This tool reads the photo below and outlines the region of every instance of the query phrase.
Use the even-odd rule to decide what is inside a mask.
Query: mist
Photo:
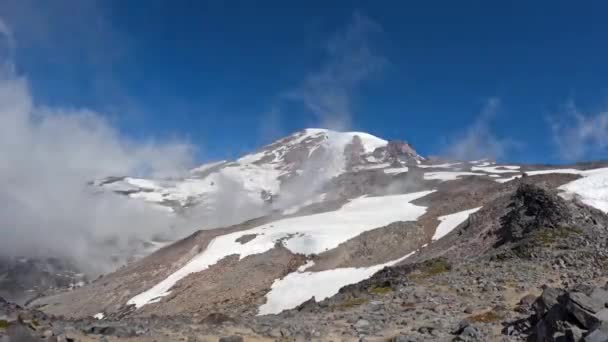
[[[590,113],[585,113],[579,109],[574,102],[569,102],[566,106],[565,113],[556,117],[551,117],[548,119],[553,135],[553,142],[558,158],[568,161],[576,161],[589,155],[596,155],[604,157],[608,146],[608,112]]]
[[[192,146],[182,142],[134,142],[124,137],[99,113],[84,109],[45,107],[36,105],[26,77],[16,73],[10,46],[4,45],[4,58],[0,62],[0,204],[0,216],[2,220],[0,227],[0,257],[56,257],[70,259],[90,274],[100,273],[111,269],[122,261],[117,255],[134,243],[165,231],[175,222],[172,216],[148,204],[111,193],[97,191],[87,184],[92,180],[110,175],[175,176],[192,166]],[[5,42],[13,42],[9,28],[0,20],[0,34]]]
[[[480,111],[476,116],[474,121],[464,130],[452,137],[447,145],[440,154],[453,160],[477,160],[485,158],[495,160],[502,158],[506,155],[507,151],[517,145],[513,140],[500,138],[493,131],[491,124],[500,109],[501,103],[499,98],[493,97],[486,100]]]
[[[352,129],[356,108],[356,99],[362,86],[382,73],[389,64],[388,60],[375,46],[374,42],[382,39],[383,29],[381,25],[362,13],[354,12],[346,24],[338,28],[324,40],[319,42],[325,57],[317,67],[303,76],[302,80],[293,88],[278,95],[278,100],[266,114],[259,132],[265,135],[276,136],[287,134],[281,128],[284,107],[288,104],[300,106],[312,116],[312,126],[339,131],[347,131]],[[311,199],[345,164],[343,146],[351,141],[342,141],[343,137],[329,132],[323,153],[318,153],[314,158],[310,158],[302,167],[301,174],[282,187],[281,196],[275,206],[283,209]]]

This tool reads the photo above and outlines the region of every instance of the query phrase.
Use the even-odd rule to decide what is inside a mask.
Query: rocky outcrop
[[[376,159],[384,162],[398,165],[410,163],[415,164],[419,161],[423,159],[414,149],[409,143],[402,141],[397,140],[393,140],[388,142],[386,146],[376,148],[372,154]]]
[[[550,341],[595,342],[608,341],[608,291],[606,287],[580,286],[570,290],[547,287],[534,303],[534,314],[530,319],[533,325],[529,339],[531,341]]]

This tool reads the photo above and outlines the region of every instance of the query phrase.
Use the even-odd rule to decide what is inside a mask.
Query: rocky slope
[[[262,209],[261,217],[218,228],[194,233],[81,288],[53,293],[28,304],[52,316],[52,322],[75,337],[135,340],[216,340],[225,335],[239,335],[248,340],[364,340],[377,341],[460,340],[552,340],[571,333],[566,323],[540,331],[546,312],[535,314],[531,303],[546,287],[604,286],[606,274],[608,222],[604,207],[608,199],[608,169],[605,162],[554,167],[541,165],[498,165],[490,161],[444,161],[423,159],[406,143],[390,142],[361,133],[339,133],[323,130],[306,130],[281,140],[234,162],[203,166],[183,180],[135,180],[140,188],[120,189],[132,179],[112,178],[95,184],[101,188],[170,208],[170,215],[186,215],[201,208],[216,210],[221,187],[211,191],[207,186],[231,177],[235,197],[244,197]],[[581,337],[591,335],[600,326],[575,323],[569,315],[558,320],[578,327]]]

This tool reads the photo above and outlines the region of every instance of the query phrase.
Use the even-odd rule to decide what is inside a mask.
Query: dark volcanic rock
[[[608,315],[604,314],[608,300],[605,296],[606,288],[593,288],[590,292],[595,293],[594,300],[587,294],[575,290],[569,291],[558,289],[547,288],[537,300],[535,308],[536,312],[530,319],[536,322],[533,333],[529,338],[534,341],[554,341],[556,336],[565,336],[571,341],[604,341],[608,341]]]
[[[501,218],[501,223],[500,238],[496,245],[497,246],[510,242],[515,242],[521,240],[533,231],[546,228],[554,229],[572,225],[573,218],[565,201],[558,196],[555,192],[545,189],[523,182],[518,188],[514,194],[512,203],[509,205],[512,209],[506,215]]]

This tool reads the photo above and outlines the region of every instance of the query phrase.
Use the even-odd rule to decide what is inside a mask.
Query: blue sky
[[[608,81],[608,3],[599,1],[460,1],[332,1],[287,2],[283,1],[145,1],[69,1],[7,1],[0,5],[0,14],[15,33],[17,69],[27,77],[36,102],[41,105],[90,108],[101,113],[131,139],[185,139],[197,146],[199,160],[232,158],[301,128],[330,124],[351,130],[361,130],[389,139],[406,139],[422,154],[445,154],[464,141],[484,145],[485,139],[500,160],[524,162],[557,162],[574,159],[598,159],[608,157],[604,113],[607,109]]]

